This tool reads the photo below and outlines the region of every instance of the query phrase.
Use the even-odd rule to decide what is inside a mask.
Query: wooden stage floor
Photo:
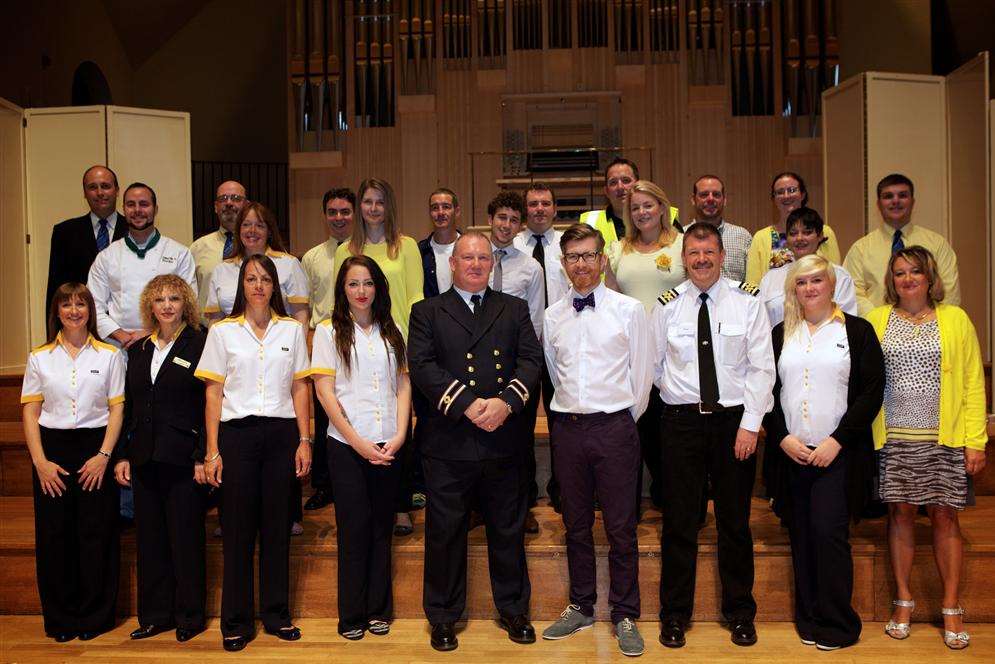
[[[0,616],[0,662],[41,664],[59,662],[126,662],[130,664],[149,664],[170,661],[198,662],[284,662],[353,664],[370,662],[395,663],[475,662],[513,664],[567,662],[574,664],[632,661],[619,653],[608,622],[602,622],[563,641],[541,641],[527,647],[511,643],[491,620],[470,620],[458,636],[461,645],[455,652],[439,653],[429,647],[427,623],[412,619],[394,622],[390,635],[349,642],[338,636],[334,619],[303,619],[298,622],[304,632],[301,642],[284,643],[262,633],[239,654],[223,652],[217,619],[212,620],[208,630],[186,644],[178,644],[170,632],[136,643],[127,638],[137,622],[129,618],[112,631],[86,643],[75,640],[62,645],[44,637],[40,616]],[[658,623],[645,620],[638,625],[647,645],[643,661],[782,664],[801,662],[810,656],[836,663],[851,662],[877,663],[900,660],[903,664],[936,664],[940,662],[992,662],[995,657],[995,624],[968,625],[973,639],[968,650],[953,653],[942,644],[939,628],[925,624],[914,625],[911,637],[899,643],[883,634],[883,623],[865,623],[861,640],[853,647],[826,654],[800,644],[791,623],[765,623],[758,625],[759,644],[745,649],[730,644],[727,631],[714,622],[697,623],[688,633],[688,646],[678,650],[668,650],[658,643]],[[538,632],[549,622],[535,622]]]

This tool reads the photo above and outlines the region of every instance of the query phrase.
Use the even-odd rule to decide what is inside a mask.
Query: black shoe
[[[536,518],[531,510],[526,512],[525,520],[525,524],[524,529],[527,534],[537,534],[539,531],[539,526]]]
[[[176,640],[182,643],[190,640],[199,634],[205,631],[205,627],[195,628],[196,629],[182,628],[178,627],[176,630]]]
[[[499,622],[500,626],[508,632],[510,640],[516,643],[523,644],[530,644],[535,643],[536,639],[535,631],[528,618],[523,614],[512,616],[501,616]]]
[[[151,624],[147,625],[141,626],[130,633],[130,638],[133,640],[138,640],[148,638],[170,630],[174,629],[176,625],[160,625]]]
[[[243,636],[238,636],[234,637],[227,637],[223,638],[223,647],[225,651],[232,652],[242,651],[246,646],[248,642],[247,638]]]
[[[274,630],[266,629],[265,630],[267,634],[273,635],[282,640],[289,641],[295,641],[301,639],[301,632],[299,628],[295,626],[286,626]]]
[[[48,634],[55,642],[60,643],[64,643],[76,638],[77,634],[73,632],[55,632],[57,633]]]
[[[318,488],[313,494],[305,503],[303,507],[304,510],[315,510],[320,509],[330,504],[333,500],[332,493],[323,488]]]
[[[440,623],[432,626],[431,635],[431,645],[435,650],[442,651],[450,651],[455,650],[458,646],[458,641],[455,632],[453,623]]]
[[[739,620],[734,622],[730,626],[732,643],[741,646],[753,646],[757,641],[757,635],[754,624],[752,620]]]
[[[104,633],[103,631],[86,631],[79,633],[78,638],[82,641],[87,641],[92,640],[97,637]]]
[[[660,643],[666,647],[671,648],[680,648],[686,646],[685,631],[683,626],[677,619],[670,619],[663,622],[659,638]]]

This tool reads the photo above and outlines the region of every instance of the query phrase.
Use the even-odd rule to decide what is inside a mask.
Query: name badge
[[[172,264],[176,262],[176,258],[173,256],[169,256],[165,255],[161,257],[161,262],[165,263]]]
[[[191,364],[190,362],[181,358],[177,356],[174,356],[173,361],[176,364],[184,368],[190,368]]]
[[[285,352],[289,352],[291,350],[287,347],[281,347],[281,350]]]
[[[100,371],[96,369],[91,369],[90,372],[91,374],[95,374],[99,375]]]

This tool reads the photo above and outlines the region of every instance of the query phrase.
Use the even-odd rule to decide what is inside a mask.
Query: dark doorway
[[[77,68],[73,76],[72,91],[72,106],[106,105],[113,104],[112,95],[108,82],[98,65],[91,61],[84,61]]]

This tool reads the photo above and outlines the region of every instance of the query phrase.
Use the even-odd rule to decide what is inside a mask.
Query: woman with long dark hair
[[[328,439],[329,466],[333,485],[337,528],[339,633],[349,640],[361,639],[367,630],[376,635],[387,634],[393,611],[391,580],[391,541],[395,498],[401,480],[397,453],[405,442],[410,414],[411,388],[406,370],[405,341],[391,317],[391,299],[386,278],[376,262],[365,255],[346,258],[336,278],[333,316],[316,327],[311,368],[319,400],[329,416]]]
[[[290,523],[286,513],[294,480],[310,471],[310,391],[306,380],[309,372],[304,325],[286,315],[277,270],[272,260],[264,255],[251,255],[242,262],[231,316],[211,326],[195,375],[207,382],[205,417],[206,441],[205,475],[212,486],[222,486],[224,574],[221,619],[224,649],[231,651],[242,650],[254,636],[253,561],[257,532],[259,536],[260,611],[265,631],[284,640],[298,640],[302,633],[292,624],[289,606],[289,553]]]
[[[34,468],[33,479],[37,579],[46,634],[58,642],[92,639],[115,625],[119,573],[118,490],[108,464],[122,428],[125,394],[125,363],[121,350],[98,339],[94,299],[84,284],[66,283],[56,289],[51,302],[48,327],[51,336],[46,344],[32,350],[27,360],[21,394],[24,433]]]

